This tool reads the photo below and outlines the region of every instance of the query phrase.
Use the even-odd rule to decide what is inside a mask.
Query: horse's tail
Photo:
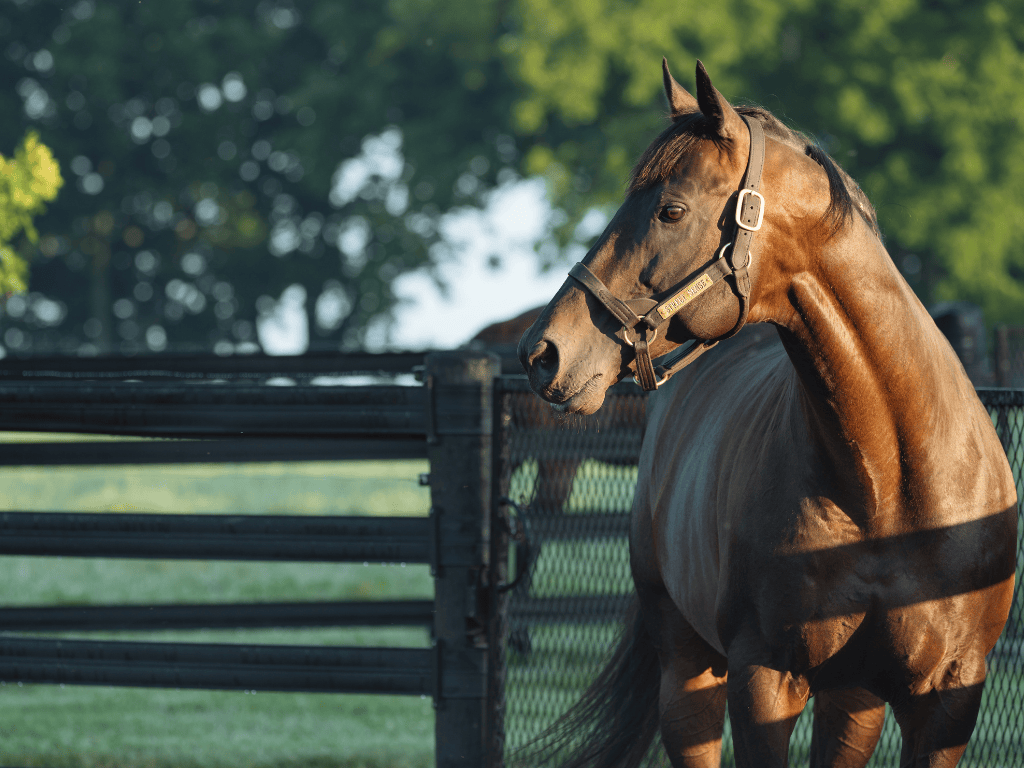
[[[659,727],[659,705],[660,667],[656,651],[643,619],[637,598],[633,596],[621,638],[610,660],[581,698],[553,725],[526,748],[530,765],[542,766],[557,765],[561,768],[637,768],[644,764]]]

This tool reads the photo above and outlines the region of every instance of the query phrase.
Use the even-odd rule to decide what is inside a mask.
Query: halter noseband
[[[581,261],[571,268],[568,274],[596,297],[622,324],[622,330],[617,335],[635,351],[636,382],[646,391],[655,390],[670,377],[722,340],[736,334],[746,322],[749,306],[750,283],[748,270],[751,260],[750,247],[753,236],[761,227],[764,213],[764,197],[758,192],[765,154],[765,141],[762,127],[759,122],[744,115],[750,134],[750,151],[742,185],[738,194],[735,217],[736,233],[733,242],[722,246],[711,264],[673,290],[661,303],[649,298],[622,300],[613,295],[601,281]],[[740,314],[734,329],[715,340],[696,340],[686,349],[677,350],[663,357],[656,368],[649,353],[649,344],[655,340],[659,327],[690,302],[723,278],[732,275],[733,289],[740,301]]]

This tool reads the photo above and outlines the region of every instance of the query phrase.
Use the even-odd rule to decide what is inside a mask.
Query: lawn
[[[295,768],[418,768],[433,765],[433,710],[430,700],[417,697],[292,694],[6,684],[0,687],[0,762],[2,766],[185,768],[189,766]],[[302,463],[47,468],[25,467],[0,470],[1,510],[188,513],[426,515],[430,490],[417,484],[426,462],[396,462]],[[369,564],[275,563],[0,557],[0,605],[213,602],[298,600],[409,599],[433,597],[433,585],[426,566]],[[425,647],[429,642],[427,630],[417,628],[337,629],[112,633],[81,633],[77,637],[208,642],[402,646]]]

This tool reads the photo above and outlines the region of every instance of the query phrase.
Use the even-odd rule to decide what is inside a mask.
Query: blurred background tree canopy
[[[443,258],[447,245],[437,229],[446,211],[485,204],[490,190],[526,175],[546,178],[557,243],[570,246],[586,213],[616,206],[632,161],[664,123],[659,57],[666,55],[683,85],[691,86],[694,59],[700,57],[728,98],[758,102],[812,136],[857,178],[876,205],[891,254],[925,302],[962,297],[982,304],[990,321],[1024,322],[1024,131],[1024,0],[967,4],[950,0],[725,0],[712,4],[681,0],[474,0],[392,0],[386,3],[339,3],[328,0],[179,0],[173,3],[15,0],[0,11],[1,138],[10,147],[31,127],[54,152],[69,183],[37,223],[28,294],[7,296],[1,328],[5,348],[17,354],[214,350],[221,353],[257,351],[255,323],[287,298],[308,313],[312,349],[355,348],[388,322],[395,277]],[[565,255],[548,248],[539,257],[555,264]]]

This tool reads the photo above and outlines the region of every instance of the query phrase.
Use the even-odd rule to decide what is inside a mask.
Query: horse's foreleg
[[[755,663],[743,662],[744,657],[751,658],[737,649],[734,643],[729,649],[728,701],[737,768],[783,768],[787,766],[789,742],[795,723],[809,698],[809,688],[805,681],[790,674]]]
[[[863,689],[850,689],[816,693],[814,707],[814,720],[810,763],[813,768],[864,768],[873,753],[881,734],[885,715],[884,701]]]
[[[694,671],[690,664],[670,662],[663,666],[660,693],[660,711],[662,740],[674,768],[716,768],[720,765],[724,720],[727,698],[725,677],[718,677],[710,667],[696,676],[685,677]]]
[[[658,651],[661,668],[659,707],[662,741],[674,768],[716,768],[720,765],[722,738],[727,697],[726,690],[726,660],[705,642],[685,620],[667,595],[659,590],[658,596],[644,595],[644,615]]]

